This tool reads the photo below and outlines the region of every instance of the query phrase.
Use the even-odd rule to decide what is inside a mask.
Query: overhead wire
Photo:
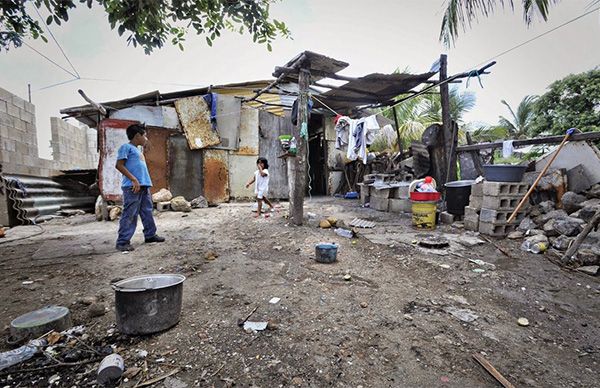
[[[78,78],[78,76],[57,63],[48,57],[37,50],[27,43],[22,41],[23,45],[24,45],[32,50],[56,66],[75,78]]]

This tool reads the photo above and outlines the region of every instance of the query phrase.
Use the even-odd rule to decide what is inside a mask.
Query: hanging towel
[[[351,119],[346,116],[340,116],[337,120],[335,127],[336,134],[336,138],[335,149],[343,149],[345,145],[347,145],[349,141],[349,134],[351,123]]]
[[[503,142],[502,151],[503,158],[507,158],[511,156],[513,152],[513,140],[507,140]]]

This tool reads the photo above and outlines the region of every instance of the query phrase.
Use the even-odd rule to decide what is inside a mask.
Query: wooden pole
[[[569,129],[563,140],[557,149],[552,157],[540,173],[528,191],[519,203],[511,215],[507,222],[508,225],[513,221],[516,216],[518,212],[527,200],[541,179],[545,174],[569,138],[574,131],[574,129]]]
[[[32,84],[28,83],[28,100],[30,104],[32,100],[31,97],[31,85]]]
[[[483,176],[484,174],[480,155],[478,151],[470,151],[470,154],[473,160],[474,166],[479,176]],[[473,142],[470,133],[466,130],[466,136],[467,144],[472,146]]]
[[[491,375],[505,388],[515,388],[515,386],[506,379],[500,372],[496,370],[494,366],[480,354],[473,354],[472,356],[481,366],[485,368],[487,372]]]
[[[306,164],[308,128],[308,95],[310,79],[310,74],[309,70],[305,68],[301,68],[299,74],[299,91],[297,121],[297,125],[293,128],[292,133],[296,140],[297,146],[297,153],[296,157],[288,157],[288,178],[289,184],[290,214],[293,224],[298,225],[303,225],[303,207],[306,188],[307,162]]]
[[[399,123],[396,108],[397,107],[393,106],[392,109],[394,120],[396,128],[397,138],[398,150],[400,154],[401,158],[403,153],[401,140],[399,128]]]
[[[456,166],[453,170],[450,165],[451,159],[451,147],[453,136],[453,130],[451,122],[448,83],[444,82],[447,78],[447,56],[443,53],[440,57],[440,71],[439,76],[440,86],[439,84],[442,113],[442,132],[444,147],[444,151],[443,165],[440,171],[449,171],[448,176],[444,176],[443,182],[438,182],[439,187],[443,187],[443,184],[448,180],[456,180],[452,178],[456,176]]]
[[[573,243],[567,250],[561,260],[562,264],[568,264],[572,259],[572,258],[577,251],[579,247],[593,228],[595,228],[600,222],[600,211],[597,211],[594,216],[582,231],[577,238]]]

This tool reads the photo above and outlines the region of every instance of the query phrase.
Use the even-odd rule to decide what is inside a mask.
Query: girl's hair
[[[257,160],[257,164],[262,162],[264,166],[265,169],[268,169],[268,161],[267,159],[263,157],[259,157]]]

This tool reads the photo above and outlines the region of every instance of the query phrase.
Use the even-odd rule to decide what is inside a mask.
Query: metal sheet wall
[[[169,188],[168,140],[171,134],[176,132],[161,128],[148,128],[147,132],[148,142],[144,150],[144,154],[153,185],[151,192],[154,193],[163,188]]]
[[[228,151],[222,150],[204,150],[203,167],[203,182],[204,196],[210,204],[216,204],[226,202],[228,202],[230,197],[229,180],[229,156]]]
[[[289,117],[289,113],[284,117],[277,116],[265,111],[259,111],[259,155],[268,159],[269,163],[270,180],[269,185],[269,193],[272,198],[289,199],[287,163],[285,158],[279,158],[283,153],[279,140],[280,135],[287,135],[291,134],[292,125]]]
[[[170,173],[169,186],[170,190],[174,196],[183,196],[189,200],[193,199],[203,194],[203,152],[200,150],[193,151],[189,149],[188,142],[184,135],[174,135],[169,138],[169,169]]]

